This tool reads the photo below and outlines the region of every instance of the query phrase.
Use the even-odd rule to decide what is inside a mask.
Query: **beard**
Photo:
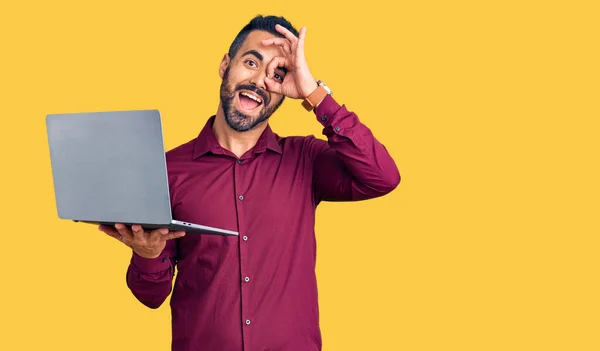
[[[256,87],[255,85],[247,84],[239,84],[234,88],[230,88],[228,76],[229,68],[227,68],[224,74],[220,89],[220,97],[226,122],[232,129],[238,132],[245,132],[253,129],[262,123],[268,120],[271,116],[279,107],[283,102],[284,96],[274,105],[270,106],[270,99],[265,91]],[[261,97],[262,101],[262,105],[261,109],[256,117],[245,114],[235,107],[233,103],[234,97],[242,90],[246,90],[254,93]]]

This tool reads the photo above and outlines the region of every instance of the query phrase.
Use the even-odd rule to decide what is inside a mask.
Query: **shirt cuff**
[[[139,255],[134,251],[132,258],[132,263],[140,272],[145,273],[158,273],[166,270],[170,268],[170,261],[166,255],[162,255],[156,258],[145,258]]]
[[[318,105],[314,110],[314,112],[319,122],[325,127],[331,126],[335,122],[334,119],[336,113],[341,107],[329,93]]]

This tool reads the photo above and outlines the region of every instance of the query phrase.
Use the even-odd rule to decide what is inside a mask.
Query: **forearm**
[[[356,114],[347,110],[345,106],[341,106],[329,95],[317,107],[314,111],[318,120],[323,126],[323,134],[327,137],[329,148],[325,148],[316,159],[317,181],[321,182],[320,186],[334,192],[342,199],[353,200],[365,199],[384,195],[396,188],[400,181],[400,173],[393,159],[383,144],[376,139],[371,130],[362,123]]]
[[[158,308],[165,300],[171,292],[172,285],[172,281],[174,274],[174,260],[169,258],[165,253],[157,258],[151,259],[144,258],[134,253],[128,268],[126,277],[127,285],[137,299],[149,308]]]

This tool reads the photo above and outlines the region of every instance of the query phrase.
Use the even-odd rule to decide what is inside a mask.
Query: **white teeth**
[[[240,93],[245,96],[254,100],[259,103],[262,103],[262,100],[258,97],[249,93],[245,92]]]

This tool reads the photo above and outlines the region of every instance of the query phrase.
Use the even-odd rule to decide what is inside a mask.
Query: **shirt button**
[[[245,321],[246,325],[250,325],[251,321],[248,319]]]
[[[244,200],[244,196],[242,195],[240,195],[239,198],[239,200]]]
[[[243,237],[244,242],[245,241],[249,240],[248,239],[248,238],[245,234]]]
[[[238,159],[237,162],[239,164],[240,164],[244,161]]]
[[[244,281],[247,282],[251,281],[250,280],[250,278],[249,277],[245,277]]]
[[[340,131],[340,127],[338,126],[334,129],[339,132]]]
[[[322,117],[321,115],[321,120],[324,121],[325,121],[327,117],[328,116],[324,115]]]

